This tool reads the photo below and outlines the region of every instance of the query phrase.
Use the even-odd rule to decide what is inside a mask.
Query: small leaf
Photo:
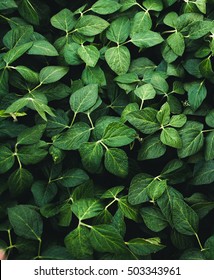
[[[104,161],[106,169],[111,173],[117,176],[122,177],[126,177],[128,173],[128,158],[126,154],[123,150],[115,148],[110,148],[112,149],[108,149],[105,154],[105,159]]]
[[[163,124],[163,126],[168,124],[170,120],[170,109],[169,102],[168,104],[167,102],[163,104],[158,112],[156,116],[157,118],[157,119],[162,126]]]
[[[40,207],[45,205],[49,203],[55,197],[57,193],[57,186],[53,183],[46,185],[46,182],[42,181],[35,181],[32,186],[31,189],[36,205],[40,206]]]
[[[177,115],[172,116],[172,118],[170,120],[169,125],[176,128],[181,128],[179,127],[185,126],[183,125],[187,122],[187,118],[186,115],[182,114]]]
[[[18,205],[16,206],[8,209],[8,214],[9,220],[16,234],[27,239],[36,240],[40,240],[41,235],[43,231],[43,222],[40,215],[31,207],[26,205]]]
[[[152,20],[150,16],[149,12],[146,12],[143,11],[136,13],[131,23],[131,31],[130,33],[131,37],[135,35],[134,34],[142,33],[147,31],[151,29],[152,25]],[[136,37],[139,39],[139,36]]]
[[[138,86],[134,92],[141,100],[146,100],[153,99],[155,97],[156,93],[152,85],[150,84],[147,84],[143,85],[139,87]]]
[[[66,75],[69,70],[69,68],[68,67],[58,66],[46,66],[40,71],[39,78],[41,84],[47,84],[55,82],[59,80],[64,76]]]
[[[38,11],[35,4],[32,0],[23,0],[19,3],[18,8],[18,10],[21,16],[30,23],[34,25],[39,25],[39,20],[40,22]]]
[[[121,75],[127,73],[128,70],[130,65],[130,59],[131,59],[129,50],[127,47],[123,46],[119,46],[117,47],[113,47],[108,49],[105,53],[105,57],[106,61],[109,66],[117,75]]]
[[[109,189],[105,192],[104,193],[101,197],[103,199],[109,198],[113,198],[117,197],[117,195],[125,188],[122,186],[116,186],[118,187],[114,187]]]

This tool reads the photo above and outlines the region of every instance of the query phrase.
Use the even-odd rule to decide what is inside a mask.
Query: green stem
[[[91,129],[93,130],[95,128],[89,113],[87,113],[87,116],[89,120],[91,125]]]
[[[110,150],[109,149],[102,141],[103,140],[99,140],[98,143],[100,143],[106,150]]]
[[[213,132],[214,130],[214,129],[211,129],[207,130],[202,130],[202,133]]]
[[[12,248],[13,246],[11,235],[11,230],[9,229],[7,230],[8,234],[9,244],[11,246],[8,246]]]
[[[114,202],[119,201],[119,199],[115,197],[114,200],[112,200],[108,205],[107,204],[105,208],[107,211],[107,207],[108,209]]]
[[[80,221],[78,226],[84,226],[91,229],[93,227]]]
[[[147,12],[149,10],[146,10],[143,6],[136,2],[135,5],[139,6],[143,11]]]
[[[40,82],[38,85],[31,90],[29,90],[29,92],[30,94],[40,87],[42,87],[40,86],[44,83]]]
[[[40,258],[41,254],[41,253],[42,239],[40,238],[38,238],[39,243],[38,252],[38,256],[36,257]]]
[[[16,143],[15,147],[15,151],[13,155],[16,156],[19,166],[20,169],[22,169],[22,165],[20,159],[18,155],[18,143]]]
[[[201,251],[204,251],[205,250],[202,245],[198,235],[195,231],[194,235],[195,234],[197,240]]]
[[[75,111],[71,124],[70,125],[70,129],[74,123],[75,119],[76,119],[77,113]]]

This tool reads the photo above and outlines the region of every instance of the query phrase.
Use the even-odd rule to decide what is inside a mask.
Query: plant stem
[[[202,245],[198,235],[195,231],[195,235],[199,245],[201,251],[204,251],[205,250]]]

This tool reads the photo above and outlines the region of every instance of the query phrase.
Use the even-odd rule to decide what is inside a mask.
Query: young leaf
[[[54,137],[53,141],[53,145],[58,148],[64,150],[75,150],[79,148],[82,143],[87,142],[90,136],[90,127],[85,123],[81,122],[77,122],[70,128],[67,131],[55,136]]]
[[[107,170],[108,171],[113,174],[120,177],[126,177],[128,173],[128,159],[127,155],[123,150],[116,148],[111,148],[107,150],[106,149],[104,163],[105,163],[105,167]]]
[[[76,21],[74,17],[74,15],[69,9],[65,8],[52,17],[50,21],[51,21],[52,26],[53,26],[58,29],[62,30],[66,32],[68,32],[72,30],[76,23]]]
[[[55,82],[59,80],[66,75],[69,70],[69,68],[68,67],[58,66],[46,66],[40,71],[39,75],[39,79],[41,84],[49,84]]]
[[[31,207],[26,205],[18,205],[8,209],[8,214],[9,220],[16,234],[27,239],[36,240],[40,240],[43,230],[43,222],[40,215]]]
[[[121,6],[122,5],[112,0],[98,0],[92,5],[91,10],[96,13],[99,14],[104,15],[111,14],[115,12],[120,9]]]
[[[119,209],[120,209],[125,217],[132,220],[136,222],[139,222],[140,219],[138,211],[138,208],[134,206],[130,205],[130,204],[127,199],[127,196],[123,196],[125,197],[120,198],[118,202]]]
[[[163,124],[163,126],[168,124],[170,120],[170,109],[169,102],[168,104],[167,102],[163,104],[158,112],[156,116],[157,118],[157,119],[162,126]]]
[[[98,97],[98,85],[96,84],[90,84],[76,91],[71,95],[70,100],[70,104],[71,108],[75,113],[84,112],[91,108],[96,102]]]
[[[183,125],[187,122],[187,118],[186,115],[182,114],[177,115],[172,116],[172,118],[170,120],[169,125],[176,128],[181,128],[179,127],[185,126]]]
[[[90,241],[94,249],[99,252],[108,252],[112,253],[116,252],[121,253],[126,252],[126,247],[124,242],[121,236],[115,228],[114,226],[108,225],[102,224],[104,225],[96,225],[91,228],[90,237]]]
[[[57,192],[57,188],[56,184],[52,183],[51,183],[47,185],[46,182],[42,181],[35,181],[32,186],[31,189],[32,194],[33,194],[36,205],[40,206],[41,207],[47,204],[56,196]]]
[[[78,20],[76,26],[75,24],[75,29],[80,33],[87,36],[93,36],[102,33],[109,25],[109,23],[105,20],[100,17],[92,15],[84,15]]]
[[[156,93],[152,85],[150,84],[146,84],[136,88],[134,92],[141,100],[146,100],[153,99],[155,97]]]
[[[113,47],[108,49],[105,53],[105,57],[106,61],[111,69],[118,75],[121,75],[127,73],[128,69],[129,69],[131,57],[130,58],[130,53],[128,48],[124,46],[120,46],[118,47]]]

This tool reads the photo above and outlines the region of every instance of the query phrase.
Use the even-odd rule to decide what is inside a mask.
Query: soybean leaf
[[[80,33],[87,36],[93,36],[99,34],[105,30],[109,25],[109,23],[105,20],[100,17],[92,15],[84,15],[78,20],[76,26],[75,24],[75,29]]]
[[[37,8],[36,6],[36,2],[32,0],[23,0],[19,3],[18,8],[18,10],[20,14],[25,20],[34,25],[39,25],[40,20]]]
[[[29,49],[27,53],[31,55],[36,55],[53,56],[57,56],[59,55],[57,51],[53,45],[47,41],[45,40],[39,40],[34,42],[31,48]]]
[[[119,147],[130,144],[132,142],[133,142],[136,136],[136,133],[134,129],[132,129],[125,125],[119,122],[117,122],[109,124],[105,130],[102,140],[107,146],[114,147]]]
[[[45,129],[45,125],[36,125],[38,126],[33,126],[35,127],[25,129],[22,133],[20,133],[17,139],[17,144],[28,144],[26,145],[34,144],[40,140]]]
[[[35,84],[39,83],[39,74],[36,72],[27,67],[23,66],[18,66],[14,67],[17,72],[28,82]]]
[[[20,57],[32,46],[32,42],[29,42],[13,48],[6,53],[3,57],[4,60],[7,64],[8,65],[12,63]]]
[[[128,173],[128,159],[127,155],[123,150],[116,148],[111,148],[107,150],[106,149],[104,162],[106,170],[113,174],[120,177],[126,177]]]
[[[58,29],[62,30],[66,32],[68,32],[73,29],[74,25],[75,27],[76,21],[74,15],[69,9],[65,8],[51,18],[51,22],[52,26],[53,26]]]
[[[131,38],[132,43],[138,47],[143,48],[147,48],[152,47],[159,44],[163,42],[163,39],[159,33],[152,31],[149,30],[144,32],[135,33]]]
[[[178,149],[182,148],[182,141],[180,136],[178,132],[173,128],[164,128],[161,133],[160,138],[161,142],[166,145],[171,147],[178,148]]]
[[[127,244],[129,248],[134,254],[141,255],[146,255],[157,252],[157,251],[162,250],[165,246],[161,244],[160,238],[156,237],[147,239],[142,238],[138,238],[132,239],[127,242]]]
[[[109,40],[118,44],[122,43],[126,41],[129,35],[130,31],[130,22],[129,18],[124,16],[125,17],[120,17],[116,19],[111,23],[106,32],[106,36]],[[115,5],[114,3],[113,5]]]
[[[25,205],[18,205],[16,206],[8,209],[8,214],[9,220],[16,234],[27,239],[36,240],[40,240],[42,232],[43,232],[43,222],[40,215],[33,209],[33,207]]]
[[[167,42],[170,47],[176,55],[181,56],[182,56],[185,50],[185,43],[183,35],[179,32],[176,32],[174,33],[167,38]]]
[[[136,13],[131,23],[131,31],[130,33],[131,37],[135,35],[133,34],[137,34],[140,33],[145,32],[151,29],[152,25],[152,20],[149,13],[147,12],[142,11],[137,13]],[[139,36],[136,37],[139,39]]]
[[[96,13],[99,14],[104,15],[113,13],[120,9],[121,6],[122,5],[112,0],[98,0],[92,5],[91,10]]]
[[[41,84],[49,84],[57,81],[61,79],[62,77],[66,75],[69,70],[68,67],[58,66],[46,66],[40,71],[39,75],[39,79]]]
[[[207,90],[204,84],[204,82],[193,82],[189,88],[188,91],[188,100],[193,110],[197,110],[199,108],[206,97],[207,93]]]
[[[152,85],[150,84],[147,84],[143,85],[137,88],[136,89],[134,92],[140,99],[145,100],[153,99],[155,97],[156,93]]]
[[[145,160],[158,158],[164,155],[166,151],[166,146],[160,141],[160,137],[155,135],[152,135],[147,137],[143,140],[142,145],[138,153],[138,160]]]
[[[57,188],[56,184],[52,183],[46,185],[46,182],[42,181],[35,181],[32,186],[31,189],[31,191],[34,197],[35,201],[38,206],[43,206],[50,202],[54,198],[57,193]]]
[[[93,249],[89,241],[89,229],[86,228],[81,226],[78,226],[78,227],[69,233],[65,238],[65,245],[67,249],[73,257],[73,258],[78,260],[85,259],[91,259],[93,253]]]
[[[118,75],[121,75],[127,73],[128,69],[129,69],[131,57],[130,58],[130,53],[128,48],[124,46],[120,46],[118,47],[113,47],[108,49],[105,53],[105,57],[106,61],[111,69]]]
[[[78,200],[72,204],[71,208],[73,212],[78,218],[79,220],[83,220],[95,217],[96,216],[103,210],[103,206],[101,202],[96,199],[89,199],[91,198],[85,199],[86,198]]]
[[[91,228],[90,237],[90,241],[94,249],[99,252],[107,252],[114,253],[116,249],[117,253],[120,253],[126,252],[126,247],[124,242],[121,236],[115,228],[114,226],[108,225],[102,224],[104,225],[96,225]]]
[[[78,54],[82,60],[86,63],[87,66],[94,67],[97,63],[99,59],[100,55],[99,51],[98,50],[95,46],[86,46],[82,45],[82,46],[78,48]]]
[[[205,140],[206,141],[205,148],[205,157],[206,161],[208,161],[214,159],[214,132],[210,132],[207,136]]]
[[[82,143],[87,142],[90,136],[90,127],[85,123],[81,122],[77,122],[70,128],[67,131],[55,136],[54,137],[53,141],[53,145],[58,148],[64,150],[75,150],[79,148]]]
[[[17,8],[18,7],[15,1],[13,0],[2,0],[0,4],[0,10],[5,10],[13,8]]]
[[[60,183],[61,185],[68,188],[73,187],[75,187],[89,180],[89,178],[86,172],[81,169],[75,168],[76,169],[71,169],[66,171],[62,173],[61,177],[60,177],[54,180],[61,182]]]
[[[140,211],[140,213],[142,217],[144,222],[149,229],[155,232],[157,232],[161,231],[167,227],[168,225],[168,223],[163,215],[159,209],[160,208],[152,207],[143,207]]]
[[[213,173],[214,167],[214,160],[212,160],[202,163],[198,163],[195,167],[194,172],[194,176],[191,182],[194,185],[198,185],[209,184],[213,182],[214,180],[214,171]]]
[[[125,188],[122,186],[116,186],[118,187],[114,187],[109,189],[105,192],[103,193],[101,197],[102,199],[109,198],[113,198],[117,197],[117,195]]]
[[[6,146],[1,146],[0,149],[0,172],[1,174],[7,172],[13,165],[15,161],[13,152],[12,152],[10,148]]]
[[[72,110],[76,113],[87,111],[89,109],[96,103],[98,96],[98,85],[96,84],[90,84],[76,91],[71,95],[70,100],[70,105]]]

